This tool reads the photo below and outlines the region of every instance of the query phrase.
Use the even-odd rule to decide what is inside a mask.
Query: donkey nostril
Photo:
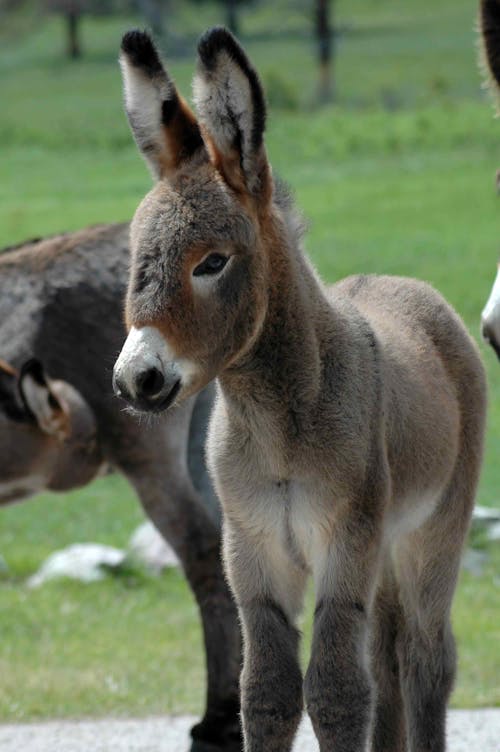
[[[137,391],[141,396],[152,397],[158,394],[162,389],[165,383],[163,374],[157,368],[153,368],[142,372],[138,376],[136,382]]]

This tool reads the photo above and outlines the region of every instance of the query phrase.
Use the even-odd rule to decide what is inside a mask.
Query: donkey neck
[[[272,420],[276,427],[289,435],[298,434],[317,404],[321,387],[321,362],[322,340],[320,323],[330,308],[326,300],[322,284],[299,247],[292,243],[280,242],[279,237],[267,249],[269,257],[268,300],[266,315],[258,337],[249,351],[219,375],[219,382],[228,407],[244,418],[250,416],[258,420],[259,413],[267,426]]]

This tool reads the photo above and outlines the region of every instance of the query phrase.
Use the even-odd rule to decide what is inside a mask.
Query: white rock
[[[58,578],[66,578],[75,579],[87,583],[103,579],[106,575],[105,569],[121,567],[126,557],[126,552],[109,546],[93,543],[80,543],[52,553],[41,566],[39,570],[27,581],[28,586],[33,588],[38,587],[50,580]]]
[[[0,553],[0,574],[6,574],[9,572],[9,568],[6,561],[2,555]]]
[[[500,521],[491,525],[488,530],[488,539],[492,541],[500,541]]]
[[[469,548],[464,553],[462,559],[462,565],[465,570],[476,576],[481,576],[485,566],[489,559],[488,553]]]
[[[174,551],[164,539],[151,522],[145,520],[134,532],[129,542],[129,552],[132,558],[141,563],[151,571],[156,574],[160,573],[165,569],[169,567],[179,567],[179,561]]]
[[[473,522],[486,523],[500,522],[500,510],[493,508],[477,505],[473,508]]]

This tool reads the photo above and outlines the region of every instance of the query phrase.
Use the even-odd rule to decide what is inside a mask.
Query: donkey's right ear
[[[198,44],[199,59],[197,74],[193,82],[194,98],[198,114],[207,138],[212,158],[216,166],[231,185],[238,190],[244,189],[257,198],[270,196],[270,172],[263,141],[266,116],[264,93],[258,76],[243,49],[231,33],[223,27],[215,27],[204,34]]]
[[[124,84],[125,106],[130,125],[136,142],[156,178],[169,177],[177,170],[181,163],[199,150],[205,150],[204,144],[197,121],[187,104],[178,93],[174,84],[162,64],[155,46],[147,33],[135,30],[126,33],[123,37],[121,47],[120,62]]]

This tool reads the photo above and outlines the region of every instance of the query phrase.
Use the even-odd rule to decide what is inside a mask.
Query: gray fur
[[[193,748],[235,752],[241,744],[238,717],[239,630],[234,606],[223,576],[220,559],[219,513],[205,469],[199,442],[204,443],[208,409],[214,397],[210,388],[175,410],[152,421],[137,420],[111,392],[112,365],[126,335],[122,307],[128,273],[128,225],[101,226],[31,244],[0,254],[0,357],[18,369],[31,357],[42,361],[48,376],[38,395],[42,401],[46,389],[46,409],[51,404],[54,410],[43,425],[65,425],[60,405],[66,405],[73,427],[63,438],[37,424],[34,414],[26,414],[14,376],[0,369],[0,505],[43,489],[62,490],[86,484],[106,465],[122,473],[134,487],[148,516],[176,551],[200,609],[206,647],[208,678],[207,707],[204,719],[192,732],[196,739]],[[188,461],[194,483],[205,491],[207,502],[202,501],[191,480]],[[75,425],[83,425],[85,430],[74,431]]]
[[[239,158],[209,148],[224,139],[229,98],[223,90],[209,101],[221,111],[205,121],[208,157],[197,165],[185,160],[168,179],[160,181],[142,203],[132,223],[132,273],[127,302],[127,317],[130,327],[155,327],[163,335],[171,362],[158,361],[158,368],[168,369],[179,360],[188,359],[199,389],[217,374],[218,390],[209,432],[208,461],[223,508],[225,565],[239,608],[244,634],[244,664],[241,681],[245,752],[289,752],[299,720],[304,697],[322,752],[363,752],[371,739],[371,752],[443,752],[445,748],[445,714],[456,665],[449,615],[461,551],[468,527],[481,463],[486,404],[485,374],[475,346],[456,313],[433,288],[416,280],[378,276],[354,276],[328,288],[323,285],[304,254],[288,206],[277,200],[268,164],[260,170],[258,186],[243,185],[238,171],[245,158],[241,140]],[[242,54],[217,55],[217,44],[235,49],[218,30],[203,37],[212,86],[237,86],[244,70]],[[296,623],[308,577],[313,577],[317,599],[311,656],[302,691]],[[199,236],[206,237],[207,247],[230,258],[222,271],[207,278],[202,293],[193,282]],[[155,248],[154,278],[166,280],[154,295],[133,292],[134,274]],[[190,388],[180,385],[179,400],[191,394]],[[222,59],[221,77],[214,69]],[[235,111],[233,122],[244,122]]]

